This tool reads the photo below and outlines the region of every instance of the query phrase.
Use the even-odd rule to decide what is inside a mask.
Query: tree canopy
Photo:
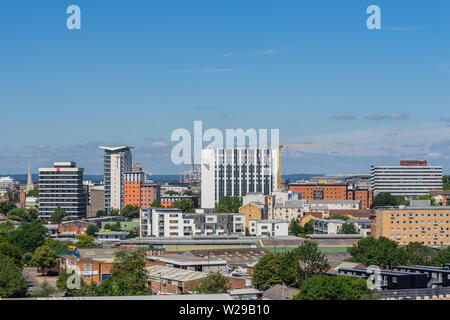
[[[263,256],[257,263],[254,268],[253,273],[252,282],[255,287],[260,290],[266,286],[271,286],[282,282],[281,275],[281,263],[284,257],[284,254],[276,253],[268,253]]]
[[[306,280],[312,276],[316,272],[327,271],[330,267],[327,259],[325,255],[319,251],[316,243],[309,241],[305,241],[298,247],[293,250],[286,253],[281,263],[281,280],[287,285],[298,287]]]
[[[27,282],[22,275],[22,267],[17,265],[15,259],[4,254],[0,254],[0,297],[5,298],[12,298],[25,297],[28,286]]]
[[[343,223],[341,227],[339,229],[337,233],[338,234],[359,234],[359,232],[355,224],[350,222],[351,223]]]
[[[128,204],[122,211],[122,215],[125,217],[130,219],[137,218],[140,216],[140,210],[139,206],[135,206]]]
[[[192,288],[191,290],[199,294],[216,294],[227,293],[229,290],[231,285],[229,281],[226,277],[221,274],[217,272],[218,273],[209,273],[207,278],[202,281],[196,288]]]
[[[358,300],[364,297],[372,295],[372,293],[368,287],[365,279],[358,278],[347,276],[332,276],[320,274],[319,275],[315,275],[308,279],[300,286],[300,290],[293,298],[293,300]]]
[[[7,214],[8,214],[9,211],[15,208],[17,208],[16,204],[13,201],[7,200],[0,202],[0,213]]]
[[[76,247],[81,248],[92,248],[96,247],[95,240],[94,242],[94,237],[91,236],[86,234],[80,234],[76,236],[77,241],[78,240],[76,244]]]
[[[175,201],[174,206],[176,208],[181,209],[183,213],[195,213],[195,208],[194,203],[192,199],[183,199],[179,201]]]
[[[235,213],[239,212],[239,209],[242,205],[242,198],[240,197],[236,197],[226,196],[222,198],[221,198],[217,204],[216,203],[215,209],[216,213]]]
[[[56,224],[60,224],[62,221],[64,217],[68,216],[68,214],[65,210],[60,207],[57,207],[53,212],[51,215],[50,219],[52,223]]]
[[[42,274],[44,274],[45,269],[43,268],[49,268],[53,267],[57,264],[58,260],[55,251],[50,248],[50,247],[46,245],[42,245],[36,249],[30,262],[30,266],[38,267],[42,268]]]
[[[370,208],[372,208],[384,206],[392,206],[405,205],[406,203],[405,198],[402,196],[396,196],[392,195],[389,193],[379,193],[374,197],[371,205]]]
[[[22,252],[29,252],[33,253],[36,249],[38,247],[44,244],[49,237],[48,229],[41,223],[36,221],[32,221],[31,223],[26,223],[22,225],[19,229],[15,229],[8,232],[7,237],[8,241],[22,250]]]

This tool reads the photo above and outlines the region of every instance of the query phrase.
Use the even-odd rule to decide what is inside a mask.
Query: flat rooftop
[[[202,279],[207,277],[208,275],[207,273],[189,270],[176,268],[167,267],[156,265],[145,268],[150,279],[151,278],[170,280],[183,282]]]
[[[158,260],[163,262],[170,263],[178,265],[211,265],[222,264],[226,265],[227,261],[222,259],[217,259],[205,257],[201,257],[192,255],[184,254],[165,254],[167,255],[153,256],[146,257],[150,260]]]

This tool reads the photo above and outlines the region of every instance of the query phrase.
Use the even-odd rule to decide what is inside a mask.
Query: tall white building
[[[433,166],[427,165],[426,161],[403,161],[400,163],[408,165],[392,166],[371,166],[371,188],[373,189],[374,195],[385,192],[395,195],[410,197],[429,194],[429,190],[442,190],[442,166]]]
[[[104,183],[105,187],[104,194],[104,200],[105,212],[109,213],[111,208],[122,210],[124,206],[124,189],[125,173],[132,172],[132,159],[131,150],[133,147],[126,146],[116,147],[105,147],[101,146],[98,148],[104,149]]]
[[[202,208],[214,208],[216,203],[222,198],[226,196],[244,196],[250,193],[256,192],[265,195],[270,195],[277,187],[278,153],[278,149],[268,147],[258,148],[239,147],[231,149],[203,149],[201,153],[201,184]]]

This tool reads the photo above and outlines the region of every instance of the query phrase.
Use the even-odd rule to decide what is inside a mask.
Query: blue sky
[[[146,0],[118,1],[71,1],[57,0],[39,1],[5,0],[0,2],[0,114],[2,120],[0,146],[0,173],[24,173],[29,159],[34,171],[55,161],[74,160],[90,174],[102,174],[102,152],[97,145],[131,145],[136,147],[132,156],[154,174],[176,173],[181,169],[170,162],[171,132],[178,128],[193,129],[193,120],[202,120],[204,128],[279,128],[282,143],[324,143],[323,147],[287,151],[283,155],[283,173],[368,173],[372,164],[397,164],[401,158],[423,158],[450,171],[450,34],[450,2],[445,0],[364,1],[358,0],[334,1],[272,1],[212,0],[196,1]],[[81,6],[82,30],[68,30],[66,8],[72,4]],[[371,3],[381,7],[381,30],[368,30],[366,9]]]

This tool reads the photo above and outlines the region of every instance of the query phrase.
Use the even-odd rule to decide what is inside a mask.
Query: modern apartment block
[[[280,236],[288,236],[289,230],[289,222],[280,220],[249,220],[249,234],[260,237],[263,236],[273,237]]]
[[[423,160],[402,160],[400,166],[371,166],[371,187],[375,196],[379,193],[386,192],[395,195],[410,197],[429,194],[429,190],[442,190],[442,166],[433,166],[427,165],[427,162]]]
[[[370,236],[371,230],[371,220],[369,219],[354,220],[348,219],[350,220],[332,219],[314,219],[313,227],[314,229],[314,234],[338,234],[344,223],[350,223],[354,224],[356,230],[362,235],[366,237]]]
[[[245,215],[234,213],[225,213],[205,214],[201,213],[189,214],[184,214],[180,209],[160,208],[141,209],[140,214],[141,227],[140,230],[140,237],[156,236],[154,237],[185,237],[196,236],[219,235],[245,234]]]
[[[277,187],[278,155],[278,150],[273,148],[258,148],[238,147],[231,149],[203,149],[201,153],[201,176],[202,181],[201,185],[202,205],[203,208],[214,208],[216,203],[222,198],[226,196],[244,196],[249,193],[258,192],[269,196]]]
[[[398,207],[382,207],[374,209],[374,213],[371,217],[372,221],[372,230],[371,234],[376,238],[385,237],[396,242],[400,245],[405,245],[411,242],[419,242],[425,245],[432,246],[445,246],[450,245],[450,208],[433,206],[423,206],[416,207],[400,206]]]
[[[75,162],[54,162],[54,168],[39,168],[39,215],[42,217],[50,217],[56,208],[60,207],[66,211],[71,216],[86,217],[86,195],[83,184],[83,168],[77,168]]]
[[[299,193],[302,200],[361,200],[361,208],[364,209],[370,208],[373,198],[373,193],[371,189],[356,187],[354,188],[344,183],[340,184],[331,184],[309,183],[293,183],[289,185],[289,191]]]
[[[106,147],[100,146],[99,148],[104,149],[104,182],[105,186],[104,195],[104,204],[105,210],[108,214],[112,208],[121,210],[124,206],[125,191],[124,190],[125,173],[132,172],[132,157],[131,150],[133,147],[126,146],[116,147]]]
[[[155,200],[160,200],[160,186],[156,184],[146,183],[145,180],[145,174],[142,172],[138,172],[137,171],[133,172],[125,173],[124,190],[124,206],[130,205],[137,206],[142,209],[151,207],[151,206]]]

